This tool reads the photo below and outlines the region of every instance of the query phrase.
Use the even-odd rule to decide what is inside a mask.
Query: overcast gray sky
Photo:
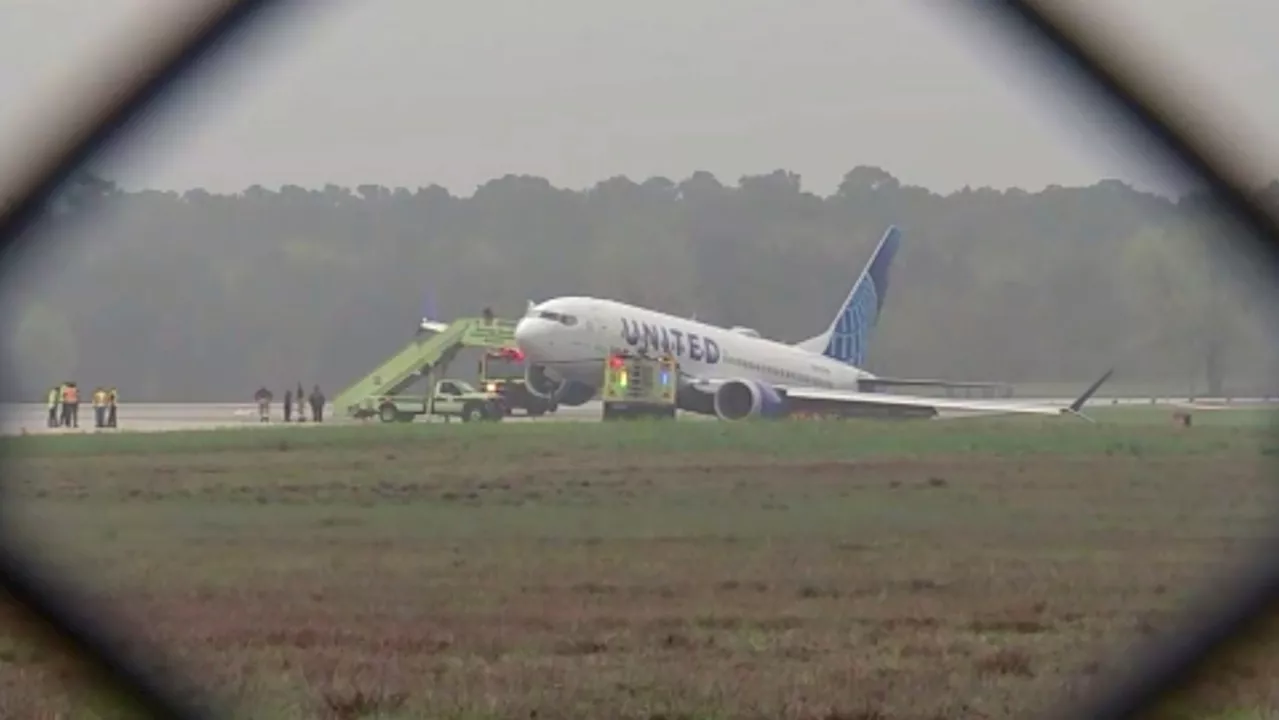
[[[856,164],[880,165],[907,182],[945,192],[966,185],[1039,189],[1048,184],[1087,184],[1114,176],[1151,188],[1156,176],[1105,131],[1109,121],[997,32],[944,0],[651,0],[639,4],[591,0],[361,0],[315,3],[252,41],[247,52],[178,97],[182,109],[169,110],[110,173],[125,186],[236,191],[253,184],[444,185],[460,196],[506,172],[543,175],[559,186],[581,188],[613,175],[681,179],[698,169],[710,170],[725,182],[782,167],[800,173],[808,190],[825,194]],[[1273,0],[1070,0],[1092,16],[1105,17],[1129,49],[1155,53],[1172,72],[1191,73],[1190,99],[1211,117],[1243,116],[1246,133],[1225,139],[1231,143],[1262,142],[1258,178],[1276,176],[1278,120],[1277,3]],[[0,11],[0,160],[13,161],[28,146],[12,138],[93,75],[81,64],[129,47],[112,47],[130,29],[194,0],[5,0]]]

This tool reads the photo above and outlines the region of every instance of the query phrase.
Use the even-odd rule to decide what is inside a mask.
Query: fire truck
[[[524,358],[518,348],[505,347],[486,351],[480,360],[478,366],[480,386],[484,391],[496,394],[501,397],[509,416],[514,409],[521,409],[530,417],[538,417],[548,412],[554,412],[558,408],[554,402],[537,396],[529,392],[525,378],[525,367]]]
[[[602,420],[637,418],[655,418],[672,419],[676,417],[677,406],[678,366],[674,358],[670,356],[651,357],[627,351],[615,350],[608,357],[605,364],[605,375],[601,388]]]

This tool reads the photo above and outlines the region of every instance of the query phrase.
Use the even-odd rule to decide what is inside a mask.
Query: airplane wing
[[[1009,397],[1013,389],[1005,383],[965,381],[953,381],[933,379],[898,378],[877,376],[863,380],[859,385],[868,392],[876,392],[879,388],[918,387],[928,387],[955,390],[987,392],[995,396]]]
[[[967,400],[803,387],[778,386],[774,388],[785,406],[785,414],[831,414],[847,417],[887,418],[892,419],[933,418],[945,415],[976,416],[1011,414],[1026,414],[1048,416],[1070,415],[1091,420],[1080,412],[1084,405],[1109,378],[1114,370],[1108,370],[1076,399],[1068,405],[1031,404],[1010,401]],[[712,392],[720,385],[733,380],[701,380],[689,378],[689,384],[700,390]]]

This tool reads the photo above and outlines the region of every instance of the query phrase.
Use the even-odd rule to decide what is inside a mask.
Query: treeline
[[[118,385],[126,401],[243,401],[258,387],[320,383],[331,395],[403,344],[423,314],[427,292],[442,319],[491,308],[500,315],[522,314],[527,300],[566,294],[606,296],[720,324],[752,326],[768,336],[796,342],[824,328],[886,226],[895,222],[905,232],[884,314],[870,354],[872,369],[897,375],[1035,383],[1084,381],[1114,363],[1117,381],[1208,393],[1275,391],[1278,364],[1269,268],[1256,273],[1212,242],[1221,230],[1195,196],[1174,201],[1109,180],[1087,187],[1051,187],[1042,191],[966,189],[947,195],[903,184],[882,169],[858,166],[829,198],[803,192],[798,175],[781,170],[726,185],[704,171],[683,180],[610,178],[585,191],[563,190],[536,176],[507,176],[487,183],[465,199],[436,186],[414,190],[376,186],[266,189],[256,186],[234,195],[120,190],[108,181],[87,177],[50,208],[49,240],[23,255],[5,277],[7,399],[41,397],[43,387],[66,378]],[[1260,191],[1274,207],[1276,183]]]

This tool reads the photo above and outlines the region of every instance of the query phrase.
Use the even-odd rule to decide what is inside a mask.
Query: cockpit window
[[[572,326],[577,324],[576,317],[550,311],[538,311],[538,317],[558,323],[567,326]]]

